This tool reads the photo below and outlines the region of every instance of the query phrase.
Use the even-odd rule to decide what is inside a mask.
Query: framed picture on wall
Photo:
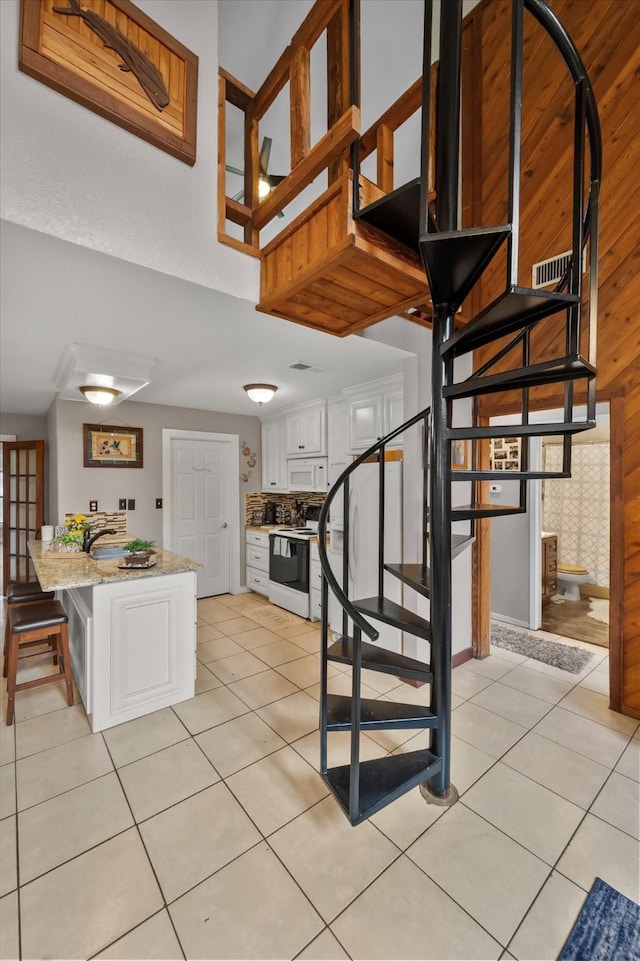
[[[84,467],[143,468],[143,428],[124,427],[107,425],[83,424],[83,437]]]
[[[491,439],[490,450],[490,469],[495,470],[516,471],[520,470],[521,448],[521,437],[504,437],[506,438]]]
[[[453,441],[451,445],[451,468],[454,470],[469,470],[469,440],[460,440],[458,441]]]

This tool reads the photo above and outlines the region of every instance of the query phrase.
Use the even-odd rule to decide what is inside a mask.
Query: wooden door
[[[3,443],[3,594],[11,581],[23,582],[36,579],[28,548],[28,541],[35,538],[44,521],[44,440],[8,442]]]

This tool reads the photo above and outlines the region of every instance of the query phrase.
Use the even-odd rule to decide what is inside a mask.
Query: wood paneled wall
[[[603,173],[601,189],[597,369],[598,398],[611,401],[612,451],[612,641],[611,647],[612,707],[640,718],[640,233],[637,194],[640,177],[640,113],[638,92],[640,69],[640,0],[550,0],[550,5],[574,41],[592,82],[602,123]],[[571,180],[573,126],[573,85],[563,62],[549,38],[529,14],[525,17],[520,283],[530,287],[532,264],[570,248]],[[507,165],[511,0],[483,0],[465,20],[463,62],[467,82],[464,97],[464,154],[472,159],[463,168],[463,213],[466,225],[504,223],[507,199],[506,177]],[[564,327],[552,318],[540,325],[532,362],[553,350],[558,357],[564,353]],[[497,258],[468,306],[470,314],[504,288],[506,262]],[[513,396],[492,394],[483,401],[480,411],[485,416],[514,410]],[[535,404],[540,407],[561,407],[562,393],[551,386],[536,391]],[[489,353],[477,351],[476,364],[482,363]]]

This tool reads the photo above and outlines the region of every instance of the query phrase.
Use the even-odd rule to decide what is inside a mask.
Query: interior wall
[[[52,506],[47,523],[58,524],[66,513],[89,511],[89,500],[97,500],[99,511],[117,512],[119,498],[135,499],[136,509],[127,513],[127,529],[131,534],[155,541],[162,546],[162,510],[155,507],[156,498],[162,497],[162,428],[237,434],[240,440],[239,475],[247,475],[247,481],[240,480],[240,488],[238,525],[244,529],[244,494],[261,490],[261,443],[260,421],[258,417],[131,402],[122,403],[110,413],[86,403],[56,400],[50,422],[54,434],[50,444],[56,453],[50,488]],[[84,468],[83,463],[83,423],[99,423],[138,427],[143,429],[143,468]],[[245,563],[244,538],[241,538],[240,574],[243,584]],[[251,457],[242,452],[248,448],[255,456],[255,468],[249,468],[247,462]]]
[[[18,441],[30,440],[45,439],[47,431],[46,417],[42,416],[25,414],[0,412],[0,434],[15,434]]]
[[[259,262],[217,243],[217,0],[138,0],[138,7],[199,57],[198,94],[197,160],[193,168],[18,70],[19,0],[4,0],[0,5],[0,63],[2,90],[1,134],[2,194],[1,216],[5,219],[105,253],[235,295],[257,301]]]
[[[530,512],[496,517],[491,520],[491,613],[492,617],[525,627],[530,627],[530,585],[532,549],[530,527]],[[491,494],[491,505],[517,505],[519,501],[519,482],[500,479],[497,483],[501,490]]]

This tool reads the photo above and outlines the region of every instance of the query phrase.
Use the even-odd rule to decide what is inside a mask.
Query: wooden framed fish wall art
[[[128,0],[21,0],[19,68],[29,75],[190,165],[195,164],[197,102],[198,58]]]

